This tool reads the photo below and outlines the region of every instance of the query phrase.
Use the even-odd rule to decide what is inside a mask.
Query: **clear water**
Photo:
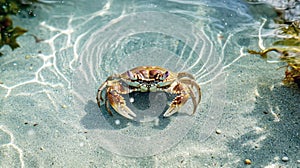
[[[263,30],[266,35],[275,12],[266,6],[250,5],[243,1],[234,0],[230,1],[176,1],[86,1],[80,0],[75,2],[66,1],[36,9],[37,17],[30,19],[16,18],[16,25],[21,25],[31,31],[18,39],[22,47],[12,52],[7,48],[2,49],[6,56],[0,58],[1,67],[0,88],[1,99],[0,124],[0,167],[187,167],[244,167],[244,159],[251,159],[254,167],[279,166],[299,166],[299,95],[298,91],[282,86],[280,82],[283,76],[283,70],[276,70],[280,65],[268,64],[257,57],[246,54],[246,49],[257,49],[259,28],[262,23],[262,17],[268,18],[268,22]],[[194,75],[202,90],[202,100],[195,115],[188,115],[192,110],[192,102],[188,101],[178,113],[168,118],[156,117],[165,111],[167,99],[165,94],[150,93],[135,103],[127,105],[142,117],[137,121],[131,121],[115,113],[111,116],[105,112],[105,107],[98,108],[95,97],[99,86],[112,74],[122,72],[141,65],[161,66],[175,72],[185,71]],[[43,39],[42,43],[36,43],[29,33]],[[289,156],[289,162],[280,161],[283,156]],[[216,134],[217,129],[222,134]],[[129,98],[130,94],[123,97]]]

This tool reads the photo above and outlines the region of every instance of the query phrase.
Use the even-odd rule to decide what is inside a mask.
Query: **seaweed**
[[[28,31],[22,28],[17,26],[18,27],[13,27],[13,23],[11,19],[7,16],[0,16],[0,33],[1,31],[0,40],[0,48],[5,45],[9,45],[12,50],[19,47],[19,45],[16,41],[17,37],[18,37]],[[2,55],[1,52],[0,55]]]
[[[10,15],[15,15],[19,14],[22,10],[25,10],[29,8],[33,3],[38,2],[38,0],[29,0],[25,1],[19,0],[0,0],[0,33],[1,31],[0,38],[0,49],[5,45],[7,45],[13,50],[21,46],[16,42],[16,40],[19,36],[23,35],[27,30],[18,26],[16,27],[13,26],[13,22],[11,18],[10,19]],[[33,10],[29,10],[28,13],[29,16],[35,16],[35,14],[31,11]],[[0,57],[2,55],[1,51],[0,53]]]
[[[268,57],[268,53],[273,52],[275,52],[279,54],[278,59],[279,57],[280,62],[285,62],[286,64],[284,67],[286,68],[285,73],[285,78],[283,79],[283,83],[287,85],[293,84],[297,84],[300,89],[300,21],[295,21],[286,27],[281,27],[280,30],[279,34],[281,35],[277,41],[273,42],[272,47],[259,51],[249,50],[247,51],[251,54],[257,54],[261,56],[262,58],[267,59]]]

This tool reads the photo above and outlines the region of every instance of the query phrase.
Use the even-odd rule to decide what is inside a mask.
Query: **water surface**
[[[299,159],[299,94],[294,90],[285,87],[280,84],[283,74],[282,70],[276,70],[278,65],[268,64],[256,57],[247,55],[246,49],[257,49],[259,29],[262,23],[261,13],[255,15],[260,9],[243,1],[128,1],[82,1],[72,2],[66,1],[37,9],[37,17],[29,21],[17,18],[17,23],[28,29],[32,33],[45,41],[36,44],[32,36],[26,35],[18,39],[22,47],[12,52],[7,48],[3,48],[7,56],[1,57],[1,84],[0,153],[1,166],[32,167],[162,167],[239,167],[244,166],[244,159],[251,159],[254,166],[279,166],[296,165]],[[98,108],[95,97],[99,86],[112,74],[124,72],[129,69],[143,65],[161,66],[175,72],[185,71],[194,75],[202,90],[202,100],[195,115],[188,115],[193,107],[190,100],[176,115],[166,118],[149,116],[141,122],[128,120],[115,113],[113,117],[105,113],[105,107]],[[143,101],[129,105],[135,111],[144,114],[159,114],[163,112],[167,103],[167,97],[163,94],[150,93]],[[280,160],[284,156],[289,156],[290,162],[284,162]],[[264,15],[272,25],[271,14]],[[268,24],[263,31],[268,33]],[[148,107],[141,107],[146,103]]]

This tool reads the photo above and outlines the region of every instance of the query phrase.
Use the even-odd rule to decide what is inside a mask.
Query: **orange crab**
[[[140,66],[125,72],[121,74],[116,74],[108,77],[106,81],[99,87],[96,99],[100,108],[101,102],[105,102],[106,108],[108,112],[112,115],[110,108],[110,106],[118,113],[123,116],[129,119],[133,119],[136,115],[131,109],[126,106],[126,101],[122,95],[128,94],[132,92],[151,92],[162,91],[177,95],[173,100],[169,106],[168,110],[162,115],[166,117],[170,116],[178,111],[187,101],[191,96],[193,104],[193,115],[195,112],[197,107],[200,102],[201,98],[201,91],[200,87],[191,74],[184,72],[175,73],[168,70],[164,68],[156,66]],[[194,87],[197,90],[194,93]],[[107,94],[103,94],[104,91]]]

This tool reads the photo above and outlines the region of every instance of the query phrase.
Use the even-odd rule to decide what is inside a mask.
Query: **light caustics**
[[[199,140],[204,140],[209,136],[220,120],[223,109],[223,100],[225,96],[225,77],[222,70],[231,65],[223,66],[223,53],[224,47],[219,49],[207,34],[209,30],[204,26],[198,26],[179,15],[161,12],[145,12],[125,14],[111,20],[105,25],[97,22],[97,18],[105,17],[110,7],[109,1],[101,10],[95,13],[81,17],[67,16],[69,20],[65,29],[57,28],[46,22],[42,22],[41,26],[54,33],[53,37],[43,42],[49,45],[52,52],[48,55],[42,54],[38,55],[43,64],[34,74],[32,79],[10,86],[1,83],[0,87],[8,91],[4,97],[9,97],[14,89],[29,85],[38,84],[40,89],[28,88],[29,92],[13,93],[21,95],[34,95],[42,92],[46,94],[52,104],[59,110],[58,105],[63,98],[60,92],[53,92],[53,88],[68,91],[63,96],[69,96],[74,98],[73,109],[69,115],[77,119],[73,121],[63,121],[79,129],[88,129],[86,136],[90,139],[90,143],[117,154],[138,157],[154,155],[167,150],[178,143],[192,129],[197,125]],[[114,73],[121,73],[139,65],[151,65],[160,66],[176,72],[185,71],[194,74],[202,89],[203,98],[195,115],[183,115],[190,112],[193,105],[190,101],[180,110],[180,114],[167,119],[163,119],[151,116],[142,123],[127,121],[116,115],[112,117],[101,112],[97,106],[95,98],[98,86],[110,75]],[[148,107],[144,109],[129,104],[133,111],[143,113],[160,110],[160,114],[164,110],[162,102],[166,104],[167,99],[166,95],[149,94]],[[91,120],[85,121],[82,114],[92,115]],[[50,76],[55,76],[57,82],[48,82],[53,78]],[[86,122],[90,124],[96,127],[86,126]],[[125,123],[124,127],[118,127]],[[129,95],[124,95],[130,99]],[[51,73],[43,73],[45,71]],[[63,41],[57,39],[64,39]]]
[[[53,90],[65,90],[65,88],[70,89],[71,87],[71,82],[70,77],[65,73],[71,69],[61,66],[61,63],[66,61],[68,59],[58,57],[59,51],[64,50],[64,47],[69,47],[73,47],[69,39],[64,43],[62,48],[58,48],[56,45],[55,40],[62,36],[66,36],[70,39],[73,30],[70,27],[66,29],[59,29],[45,24],[45,22],[41,22],[40,26],[45,28],[49,31],[57,33],[50,38],[41,42],[42,43],[47,46],[49,46],[50,50],[47,54],[40,53],[36,55],[26,55],[25,57],[26,61],[31,63],[35,67],[29,66],[27,74],[19,72],[15,75],[18,75],[18,78],[24,78],[28,79],[21,82],[3,82],[3,84],[0,84],[0,88],[4,89],[6,92],[4,98],[21,95],[22,96],[33,96],[42,93],[46,94],[48,98],[52,105],[58,109],[58,103],[57,101],[60,96],[53,93]],[[0,66],[4,69],[11,69],[13,66],[17,68],[17,64],[12,61],[8,61]],[[23,66],[24,61],[20,60],[20,65],[19,66]],[[6,73],[15,73],[8,70]]]
[[[211,132],[217,124],[222,114],[223,105],[222,100],[224,93],[224,77],[222,74],[223,65],[222,64],[223,57],[221,52],[216,51],[216,47],[205,32],[205,27],[197,27],[188,20],[178,15],[161,12],[140,12],[142,13],[124,14],[119,17],[112,20],[106,25],[101,27],[82,38],[86,38],[84,45],[78,46],[75,50],[79,51],[76,65],[78,65],[73,77],[73,91],[76,95],[75,102],[75,109],[88,111],[88,107],[94,110],[99,110],[100,116],[92,122],[101,122],[97,128],[90,130],[87,136],[100,146],[112,152],[122,155],[138,157],[154,155],[162,152],[177,144],[196,124],[201,123],[201,130],[198,131],[199,140],[203,140],[209,136]],[[154,93],[149,93],[148,108],[142,110],[135,106],[130,104],[131,101],[126,102],[135,113],[153,114],[153,111],[160,111],[149,118],[145,118],[144,122],[138,123],[120,118],[117,118],[116,114],[112,117],[100,111],[95,102],[96,91],[100,84],[111,74],[124,72],[134,67],[146,65],[160,66],[171,70],[175,72],[185,71],[194,74],[202,88],[203,100],[194,116],[184,115],[186,113],[190,113],[192,102],[188,102],[180,111],[180,114],[169,118],[160,118],[154,115],[162,113],[164,109],[161,100],[166,101],[167,99],[164,94],[158,96]],[[125,122],[126,126],[119,128],[117,126]],[[124,95],[125,98],[132,100],[129,95]],[[95,104],[86,106],[91,101]],[[160,122],[165,125],[161,127]]]
[[[0,166],[4,166],[4,167],[8,165],[9,164],[18,164],[14,161],[13,160],[13,158],[7,158],[4,156],[10,157],[12,157],[4,153],[6,147],[7,148],[11,148],[17,152],[19,162],[19,166],[18,167],[24,168],[25,166],[24,162],[23,151],[20,147],[16,145],[15,140],[15,138],[12,132],[5,127],[4,125],[0,125],[0,138],[1,136],[0,143],[0,151],[2,151],[1,153],[4,157],[0,159]],[[5,140],[8,140],[8,142],[5,142]],[[12,163],[9,161],[13,161],[14,162]],[[9,149],[8,152],[11,152]],[[1,163],[2,162],[4,163]]]

